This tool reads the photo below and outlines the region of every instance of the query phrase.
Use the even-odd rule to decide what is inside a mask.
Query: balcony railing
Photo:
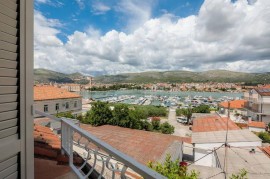
[[[130,178],[136,178],[141,177],[149,179],[160,179],[166,178],[153,170],[144,165],[141,164],[129,156],[123,153],[84,130],[75,124],[70,120],[66,118],[58,118],[54,116],[39,111],[35,111],[36,114],[61,122],[61,145],[62,149],[69,157],[69,165],[76,175],[80,178],[88,178],[94,171],[100,174],[97,178],[119,178],[123,179]],[[73,160],[73,154],[74,152],[78,153],[86,161],[80,166],[74,165]],[[91,167],[87,172],[82,171],[87,164]]]

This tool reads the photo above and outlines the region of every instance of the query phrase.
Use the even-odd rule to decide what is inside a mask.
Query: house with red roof
[[[193,151],[195,164],[205,166],[211,167],[215,167],[216,164],[213,162],[213,158],[215,158],[214,153],[210,153],[215,149],[224,145],[226,140],[228,145],[236,147],[259,147],[263,144],[260,138],[259,138],[253,133],[247,129],[240,129],[231,119],[226,117],[222,117],[216,114],[211,114],[213,115],[204,116],[194,119],[192,129],[192,137],[191,142],[194,148]]]
[[[238,116],[242,115],[240,116],[246,116],[246,111],[244,107],[244,106],[247,101],[247,100],[240,99],[240,100],[225,101],[220,103],[219,104],[219,108],[220,108],[219,112],[222,114],[228,114],[228,110],[230,110],[230,114],[233,115]]]
[[[250,131],[257,132],[265,132],[266,126],[267,125],[263,122],[255,121],[249,121],[248,123],[248,127]]]
[[[70,92],[64,89],[59,88],[52,86],[34,86],[34,106],[35,110],[36,110],[50,114],[55,114],[63,112],[78,112],[82,110],[82,97],[79,95],[75,93]],[[39,117],[36,113],[35,117]]]

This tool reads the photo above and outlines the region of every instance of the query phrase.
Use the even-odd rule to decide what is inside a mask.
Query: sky
[[[170,71],[174,70],[203,71],[219,69],[247,72],[270,72],[270,0],[265,0],[34,0],[34,68],[44,68],[65,73],[80,72],[84,74],[93,76],[150,71]]]

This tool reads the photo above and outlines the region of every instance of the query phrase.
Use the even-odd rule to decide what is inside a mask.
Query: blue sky
[[[150,71],[169,71],[174,70],[203,71],[219,69],[248,72],[269,72],[270,60],[270,10],[270,0],[116,0],[35,0],[34,25],[34,50],[35,68],[44,68],[66,73],[80,72],[84,74],[95,76],[109,74]]]
[[[63,0],[35,0],[35,10],[42,12],[45,17],[52,19],[59,19],[63,23],[63,27],[61,27],[61,33],[57,36],[65,43],[67,39],[66,36],[71,34],[75,31],[84,31],[90,27],[97,29],[103,34],[111,30],[123,31],[129,33],[129,31],[126,27],[128,23],[129,18],[125,16],[125,13],[118,8],[121,8],[121,4],[119,0],[69,0],[71,1]],[[165,14],[172,14],[177,17],[186,17],[190,15],[197,14],[204,0],[149,0],[149,4],[151,4],[151,18],[158,18]],[[142,3],[139,0],[138,3]]]

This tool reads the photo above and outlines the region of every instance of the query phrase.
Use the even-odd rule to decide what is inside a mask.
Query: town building
[[[221,114],[228,115],[229,110],[230,112],[230,118],[234,121],[238,121],[243,117],[241,116],[246,116],[247,114],[246,110],[245,110],[244,106],[247,101],[242,99],[240,100],[225,101],[218,104],[219,108],[219,113]]]
[[[253,132],[265,132],[266,126],[264,122],[253,121],[249,121],[248,124],[248,129]]]
[[[256,147],[262,145],[262,141],[254,134],[247,129],[241,130],[231,119],[221,117],[217,115],[210,116],[205,116],[197,118],[193,121],[192,132],[192,139],[191,144],[192,142],[194,148],[193,152],[195,164],[204,166],[215,167],[215,163],[213,163],[214,154],[211,152],[215,149],[225,144],[227,137],[227,143],[232,146],[239,147],[247,146],[248,147],[252,146]],[[206,156],[203,158],[201,157]]]
[[[262,87],[264,88],[255,88],[251,90],[248,92],[244,93],[244,99],[248,101],[245,104],[245,108],[247,111],[247,117],[251,117],[253,121],[258,121],[265,122],[266,124],[270,123],[270,88],[266,88]]]
[[[81,90],[81,85],[79,84],[63,84],[59,86],[61,87],[60,88],[64,89],[70,92],[80,92]]]
[[[34,86],[34,106],[35,110],[36,110],[50,114],[55,114],[63,112],[68,112],[70,111],[75,113],[82,110],[82,98],[80,95],[73,93],[67,91],[67,90],[51,86]],[[36,113],[35,117],[40,117]]]

